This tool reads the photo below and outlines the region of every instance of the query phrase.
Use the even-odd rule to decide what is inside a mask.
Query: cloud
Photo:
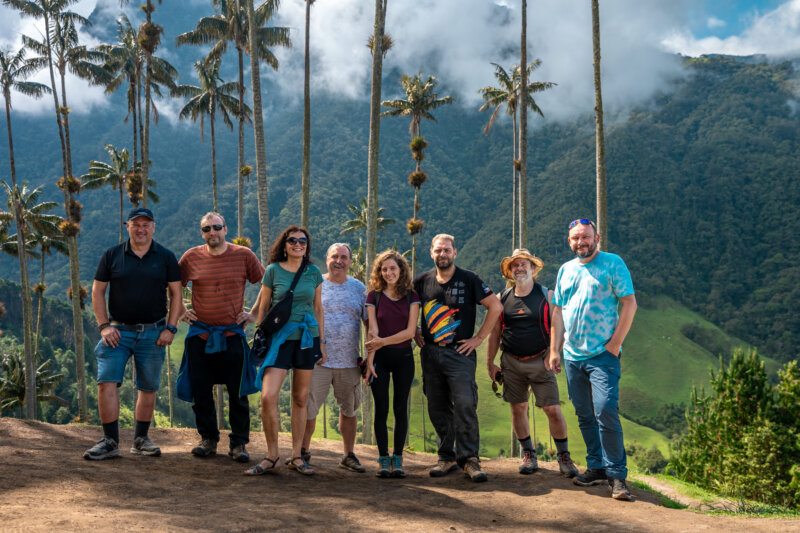
[[[726,22],[718,18],[712,16],[707,19],[706,24],[709,29],[714,29],[726,26]]]
[[[797,57],[800,53],[800,0],[788,0],[771,11],[761,14],[755,13],[749,26],[740,34],[721,39],[716,37],[696,38],[686,30],[676,29],[661,42],[666,50],[690,56],[696,56],[704,54],[722,54],[746,56],[746,55],[761,54],[778,58]]]

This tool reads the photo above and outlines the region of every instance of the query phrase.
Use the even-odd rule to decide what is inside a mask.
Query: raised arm
[[[456,350],[465,355],[478,348],[488,336],[490,331],[493,329],[502,311],[502,306],[499,300],[492,293],[482,299],[480,302],[487,310],[483,323],[477,334],[471,338],[459,341],[460,345]]]

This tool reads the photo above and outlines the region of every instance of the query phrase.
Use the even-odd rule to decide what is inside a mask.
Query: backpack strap
[[[375,301],[374,303],[376,315],[377,317],[378,305],[382,295],[382,291],[375,291]]]

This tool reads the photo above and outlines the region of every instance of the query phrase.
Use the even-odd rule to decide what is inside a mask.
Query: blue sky
[[[732,36],[739,35],[751,25],[756,17],[774,9],[784,2],[783,0],[706,0],[702,2],[691,2],[688,8],[688,18],[691,31],[697,38],[716,37],[723,39]]]

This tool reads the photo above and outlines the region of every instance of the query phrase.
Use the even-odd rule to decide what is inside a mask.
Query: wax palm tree
[[[55,38],[59,33],[60,24],[78,21],[83,17],[66,9],[78,0],[3,0],[4,4],[17,9],[22,15],[43,20],[47,39],[44,40],[56,119],[62,151],[62,162],[63,176],[58,183],[64,194],[66,218],[60,229],[68,237],[71,287],[80,287],[79,258],[77,236],[80,231],[80,205],[74,195],[80,191],[80,182],[72,176],[71,151],[62,119],[69,111],[66,103],[59,105],[55,79],[54,56]],[[86,421],[88,414],[86,391],[83,323],[80,299],[72,298],[73,327],[76,361],[76,374],[78,385],[79,418]],[[35,395],[31,394],[29,398],[29,416],[35,417]],[[34,379],[27,380],[31,388],[34,384]]]
[[[518,215],[519,219],[519,228],[518,232],[520,249],[528,245],[527,217],[528,213],[527,208],[527,138],[528,134],[527,123],[527,107],[518,105],[518,111],[520,116],[519,149],[519,185],[518,189],[519,199]],[[527,0],[521,0],[521,42],[520,65],[527,65]],[[523,101],[527,101],[528,93],[528,84],[527,69],[520,69],[520,97]]]
[[[64,255],[68,255],[69,251],[66,239],[58,230],[58,225],[53,224],[47,233],[37,231],[32,234],[31,238],[31,242],[34,246],[38,247],[41,261],[40,272],[40,279],[39,283],[33,286],[33,291],[38,298],[34,351],[38,359],[38,350],[40,339],[42,310],[43,308],[43,295],[47,288],[45,281],[45,263],[46,257],[54,251],[58,252]]]
[[[495,77],[498,83],[498,87],[488,86],[478,90],[484,102],[479,109],[480,112],[494,108],[491,116],[484,129],[484,134],[489,134],[501,109],[505,109],[506,114],[512,118],[513,131],[512,190],[512,248],[524,246],[517,239],[517,210],[519,205],[517,168],[518,164],[517,149],[518,149],[517,114],[520,90],[520,83],[521,73],[518,65],[513,66],[511,70],[511,76],[500,64],[492,63],[495,67]],[[550,82],[534,82],[528,84],[527,107],[541,116],[544,116],[542,111],[536,103],[532,94],[544,91],[557,84]],[[529,80],[531,73],[541,65],[541,60],[537,59],[528,66],[527,73]]]
[[[108,72],[108,78],[104,83],[107,94],[112,94],[122,87],[126,87],[127,104],[128,113],[125,120],[132,116],[133,134],[133,165],[140,161],[138,148],[144,141],[144,130],[142,116],[142,88],[145,72],[145,52],[138,40],[136,31],[132,26],[127,16],[123,14],[117,20],[117,43],[99,45],[96,50],[103,55],[103,68]],[[162,87],[173,89],[179,72],[167,61],[154,55],[151,58],[151,91],[157,96],[162,96]],[[158,108],[151,103],[153,121],[158,124]]]
[[[354,215],[353,219],[348,220],[343,223],[344,229],[339,234],[347,234],[359,230],[366,229],[367,225],[367,217],[368,211],[366,198],[362,197],[360,201],[360,207],[351,204],[347,204],[348,210]],[[396,219],[381,217],[385,208],[378,208],[377,231],[385,231],[387,226],[396,223]]]
[[[424,158],[423,150],[429,145],[421,135],[421,119],[436,121],[432,111],[442,106],[451,104],[453,100],[452,96],[439,97],[435,91],[437,83],[435,77],[429,76],[425,81],[419,73],[413,77],[403,74],[400,83],[406,95],[406,99],[397,99],[382,102],[382,106],[390,108],[380,116],[395,116],[410,117],[411,121],[409,130],[412,137],[410,148],[417,167],[409,176],[409,183],[414,189],[413,217],[407,221],[407,229],[412,238],[412,258],[411,263],[412,277],[416,271],[416,244],[417,236],[423,229],[424,223],[418,216],[420,206],[419,201],[419,189],[427,179],[427,175],[420,168],[421,162]]]
[[[16,223],[19,245],[22,249],[26,249],[26,234],[24,221],[23,206],[18,203],[12,192],[18,190],[16,178],[11,120],[11,93],[12,89],[23,94],[38,98],[50,90],[45,85],[33,82],[24,81],[35,69],[25,58],[26,53],[24,48],[15,53],[0,51],[0,83],[4,97],[9,148],[9,159],[12,184],[7,193],[13,196],[11,208]],[[23,345],[26,361],[30,364],[28,368],[32,368],[35,355],[32,343],[32,304],[29,292],[23,289],[29,287],[29,275],[27,262],[24,254],[19,254],[20,272],[22,305],[23,309]],[[32,387],[28,393],[35,397],[35,391]],[[34,386],[35,382],[31,377],[28,382]],[[35,405],[31,402],[31,406],[35,413]]]
[[[596,201],[597,231],[602,236],[597,248],[602,250],[607,248],[608,229],[607,220],[606,170],[605,163],[605,149],[601,76],[600,22],[598,0],[591,0],[592,18],[593,44],[593,62],[595,97],[596,139]]]
[[[28,407],[27,372],[27,364],[19,350],[6,347],[4,353],[0,354],[0,402],[0,411],[10,411],[17,408],[21,419],[23,415],[22,408],[24,403]],[[53,360],[49,358],[31,372],[35,380],[35,391],[34,402],[54,401],[64,405],[69,405],[69,402],[55,395],[55,388],[64,376],[51,370]],[[26,412],[27,416],[31,417],[30,412]]]
[[[119,243],[123,241],[124,233],[123,210],[123,190],[128,189],[128,178],[141,177],[141,165],[137,162],[133,168],[130,164],[130,156],[127,149],[120,150],[108,143],[105,148],[109,155],[110,163],[92,160],[89,164],[88,174],[81,176],[82,188],[91,190],[110,185],[115,190],[119,190]],[[158,201],[158,196],[149,188],[148,193],[151,200]]]
[[[200,121],[201,142],[203,138],[204,123],[205,117],[209,117],[211,137],[212,181],[213,201],[213,210],[218,212],[217,181],[215,141],[215,122],[217,114],[221,116],[224,124],[232,130],[233,126],[231,116],[238,118],[240,108],[240,102],[234,95],[239,89],[239,82],[224,82],[219,75],[220,59],[216,58],[209,62],[198,61],[194,64],[194,68],[197,73],[200,86],[180,85],[173,92],[177,96],[190,98],[179,113],[180,120],[189,118],[195,123],[199,117]],[[249,107],[244,106],[245,112],[250,113]]]
[[[244,125],[247,115],[244,109],[244,54],[249,54],[251,48],[249,44],[249,21],[246,7],[241,0],[212,0],[212,4],[221,12],[209,17],[204,17],[199,20],[194,30],[179,35],[176,39],[177,46],[189,44],[194,45],[214,45],[208,55],[209,59],[221,58],[231,43],[236,49],[238,58],[239,90],[238,98],[242,105],[239,112],[239,147],[237,164],[238,170],[237,236],[242,238],[243,216],[244,178],[247,172],[244,160]],[[255,29],[257,57],[277,71],[278,61],[270,47],[281,46],[290,47],[291,43],[289,36],[289,27],[269,27],[265,26],[278,8],[279,1],[268,1],[260,5],[254,12],[256,20]]]
[[[301,188],[302,192],[301,199],[301,226],[309,228],[310,175],[310,17],[311,7],[315,0],[306,0],[305,19],[305,43],[304,66],[304,100],[302,165]]]

